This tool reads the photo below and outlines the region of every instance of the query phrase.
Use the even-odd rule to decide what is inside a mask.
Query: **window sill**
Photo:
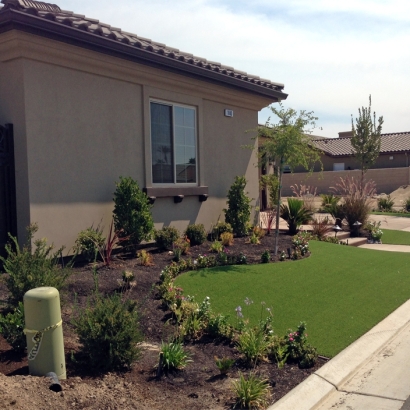
[[[174,200],[176,203],[181,202],[184,197],[189,196],[198,196],[200,202],[206,201],[208,194],[208,186],[203,186],[185,187],[182,186],[178,187],[146,187],[142,190],[147,194],[153,204],[156,198],[174,197]],[[176,200],[177,197],[180,200]]]

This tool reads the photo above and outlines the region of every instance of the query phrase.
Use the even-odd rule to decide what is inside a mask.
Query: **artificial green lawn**
[[[406,245],[410,245],[410,232],[394,230],[382,229],[383,233],[382,239],[382,243],[389,244]]]
[[[294,330],[300,321],[306,321],[310,344],[318,348],[320,354],[331,357],[335,355],[370,329],[403,303],[410,297],[410,254],[363,249],[320,242],[310,241],[312,255],[308,258],[298,261],[253,265],[228,266],[185,273],[176,279],[176,285],[182,287],[185,295],[194,295],[199,302],[209,295],[213,311],[231,315],[231,321],[235,323],[235,307],[240,305],[245,317],[250,319],[251,323],[257,323],[260,317],[262,302],[266,303],[265,307],[271,307],[274,315],[274,328],[276,333],[282,335],[290,328]],[[247,307],[244,301],[247,296],[255,302]]]

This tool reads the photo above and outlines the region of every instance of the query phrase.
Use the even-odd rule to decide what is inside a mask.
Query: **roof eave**
[[[164,70],[240,90],[268,98],[275,102],[285,100],[288,95],[276,89],[269,88],[207,69],[139,48],[69,26],[65,26],[61,24],[11,9],[0,12],[0,33],[12,30],[17,30],[40,36],[102,53]]]

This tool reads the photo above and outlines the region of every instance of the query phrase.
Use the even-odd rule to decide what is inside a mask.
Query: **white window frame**
[[[190,105],[155,99],[149,99],[149,112],[150,124],[149,122],[150,132],[149,137],[151,149],[151,160],[150,167],[152,186],[159,187],[181,186],[182,187],[199,186],[199,172],[198,132],[198,116],[197,107]],[[162,182],[154,182],[152,148],[151,103],[154,103],[172,107],[172,147],[173,169],[173,182],[166,183]],[[195,125],[194,123],[195,141],[195,182],[177,182],[177,165],[175,159],[175,154],[176,150],[175,145],[175,112],[174,107],[188,108],[194,111],[194,117]]]

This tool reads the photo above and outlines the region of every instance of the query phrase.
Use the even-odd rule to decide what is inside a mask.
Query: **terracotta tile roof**
[[[218,82],[222,82],[235,87],[244,88],[252,92],[268,96],[274,97],[278,100],[286,99],[287,94],[283,93],[284,85],[243,72],[217,62],[209,61],[204,58],[193,55],[137,35],[84,16],[70,11],[61,10],[57,5],[31,0],[2,0],[3,6],[0,10],[0,32],[17,27],[7,28],[7,19],[12,19],[26,24],[25,31],[30,27],[35,27],[35,34],[47,36],[51,34],[60,34],[60,39],[64,41],[63,36],[70,37],[71,43],[74,37],[83,41],[83,47],[87,42],[90,49],[90,43],[95,43],[95,47],[99,47],[100,52],[105,46],[104,53],[111,47],[120,52],[123,50],[129,59],[131,54],[138,57],[146,63],[155,62],[156,66],[163,66],[172,71],[181,71],[206,79],[213,79]],[[12,15],[5,17],[6,11],[12,11]],[[67,27],[71,28],[72,32],[68,35]],[[102,48],[101,39],[106,40]],[[83,36],[79,36],[78,30],[82,32]],[[84,33],[89,34],[85,40]],[[30,21],[26,20],[29,15]],[[46,29],[43,33],[41,28]]]
[[[333,157],[344,156],[348,156],[352,155],[353,151],[350,140],[350,138],[343,137],[345,138],[340,138],[314,139],[313,142],[317,148],[321,150],[326,154]],[[398,133],[381,134],[381,148],[380,153],[396,153],[410,151],[410,132],[402,132]]]

